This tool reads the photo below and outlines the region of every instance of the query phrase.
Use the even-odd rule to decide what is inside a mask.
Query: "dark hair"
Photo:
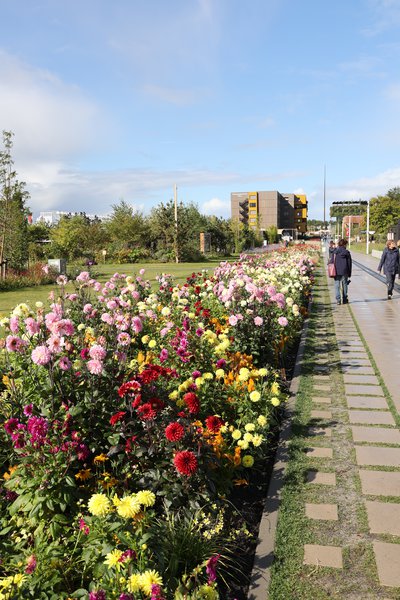
[[[338,243],[338,246],[344,246],[344,248],[347,244],[348,243],[347,240],[343,239],[340,239]]]

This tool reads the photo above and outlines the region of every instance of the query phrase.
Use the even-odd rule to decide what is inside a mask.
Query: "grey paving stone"
[[[305,511],[307,518],[311,519],[320,520],[331,520],[338,521],[338,510],[336,504],[325,504],[305,503]]]
[[[308,430],[309,436],[316,437],[320,436],[329,438],[332,437],[332,429],[328,427],[324,428],[325,427],[320,427],[312,426],[308,428]]]
[[[400,544],[394,544],[376,541],[374,541],[373,546],[378,573],[379,580],[382,585],[390,587],[400,587]]]
[[[318,485],[322,485],[335,486],[336,484],[336,474],[334,473],[323,472],[315,470],[311,470],[307,472],[307,480],[306,478],[307,483]]]
[[[379,386],[378,378],[374,375],[365,375],[349,373],[345,373],[343,377],[344,377],[344,383],[347,384],[362,384],[362,385],[366,384],[375,386]]]
[[[374,397],[356,396],[348,396],[346,398],[347,404],[349,408],[355,408],[378,409],[388,409],[388,405],[385,398]]]
[[[342,364],[341,368],[342,372],[347,375],[373,376],[374,374],[374,370],[372,367],[361,365],[355,365],[343,366]],[[364,383],[368,383],[370,382],[366,382]]]
[[[396,503],[388,503],[376,501],[366,501],[365,503],[368,517],[369,527],[371,533],[388,534],[400,536],[400,504]]]
[[[326,397],[313,397],[312,399],[313,403],[318,404],[331,404],[331,399]]]
[[[322,566],[343,569],[342,550],[340,547],[316,545],[304,545],[304,559],[303,563],[309,565]]]
[[[360,346],[364,348],[363,342],[359,339],[355,339],[357,340],[352,340],[342,341],[340,340],[339,339],[338,344],[341,349],[346,348],[360,347]]]
[[[311,411],[310,415],[311,419],[331,419],[332,417],[332,412],[328,410],[311,410]]]
[[[351,426],[352,434],[354,442],[386,443],[387,444],[400,444],[400,433],[398,429],[392,428],[369,427],[355,426]]]
[[[355,448],[356,452],[356,460],[358,465],[365,466],[385,466],[400,467],[400,448],[387,448],[372,446],[358,446]]]
[[[361,481],[362,490],[363,494],[375,496],[387,496],[400,497],[400,472],[393,472],[375,471],[360,469],[359,473]]]
[[[368,395],[373,396],[384,397],[384,393],[380,386],[359,385],[347,384],[345,386],[345,395]]]
[[[332,448],[318,447],[310,447],[306,449],[306,451],[307,455],[313,458],[332,458],[333,456],[333,452]]]
[[[342,366],[366,366],[371,367],[371,363],[369,359],[368,358],[360,357],[357,356],[357,358],[349,358],[351,357],[342,358],[341,363]]]
[[[331,390],[330,386],[325,386],[319,385],[315,387],[314,388],[313,390],[316,395],[323,395],[330,394]]]
[[[376,424],[395,425],[394,420],[390,412],[386,411],[364,410],[350,410],[348,411],[350,423],[368,424],[372,425]]]

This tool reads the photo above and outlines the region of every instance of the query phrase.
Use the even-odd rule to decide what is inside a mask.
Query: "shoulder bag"
[[[333,262],[329,263],[328,266],[328,276],[332,278],[336,276],[336,269],[335,262],[336,256],[334,253]]]

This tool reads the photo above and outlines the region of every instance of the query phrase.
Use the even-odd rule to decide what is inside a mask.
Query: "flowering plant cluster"
[[[193,274],[183,286],[174,286],[170,276],[159,276],[159,291],[153,291],[141,272],[137,277],[116,274],[104,284],[84,272],[75,279],[75,292],[67,291],[65,276],[59,277],[59,298],[51,296],[49,310],[42,304],[17,306],[9,317],[2,320],[4,339],[0,340],[2,372],[1,414],[3,422],[0,438],[6,472],[0,498],[11,525],[4,519],[3,536],[13,532],[4,544],[6,559],[0,569],[5,575],[0,585],[43,589],[43,577],[61,599],[83,589],[93,598],[120,598],[163,597],[164,574],[157,571],[157,559],[149,555],[135,568],[141,547],[153,534],[148,508],[156,514],[161,510],[204,506],[210,499],[223,498],[235,482],[247,483],[253,466],[265,458],[271,427],[285,394],[279,374],[279,355],[298,333],[313,280],[314,257],[296,252],[265,258],[244,258],[236,265],[221,264],[212,277],[205,273]],[[217,597],[215,583],[198,577],[198,586],[207,586],[202,597]],[[79,582],[75,573],[77,562],[86,564]],[[26,562],[23,578],[14,581],[21,573],[17,566]],[[185,566],[179,586],[190,576]],[[74,529],[79,522],[79,541]],[[82,506],[87,506],[88,515],[83,515]]]

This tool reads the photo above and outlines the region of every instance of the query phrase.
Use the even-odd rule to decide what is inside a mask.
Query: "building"
[[[279,233],[285,230],[289,231],[294,239],[299,233],[302,234],[307,231],[307,199],[305,195],[289,194],[282,194],[277,191],[259,191],[255,192],[239,192],[231,193],[231,216],[233,220],[238,220],[252,229],[257,230],[264,231],[269,227],[273,226],[277,227]]]
[[[91,220],[98,219],[102,220],[107,218],[107,215],[100,216],[93,214],[82,213],[72,212],[74,213],[63,211],[44,211],[39,213],[39,215],[36,220],[37,223],[44,223],[48,225],[55,225],[59,223],[61,217],[65,216],[69,216],[84,215]]]

